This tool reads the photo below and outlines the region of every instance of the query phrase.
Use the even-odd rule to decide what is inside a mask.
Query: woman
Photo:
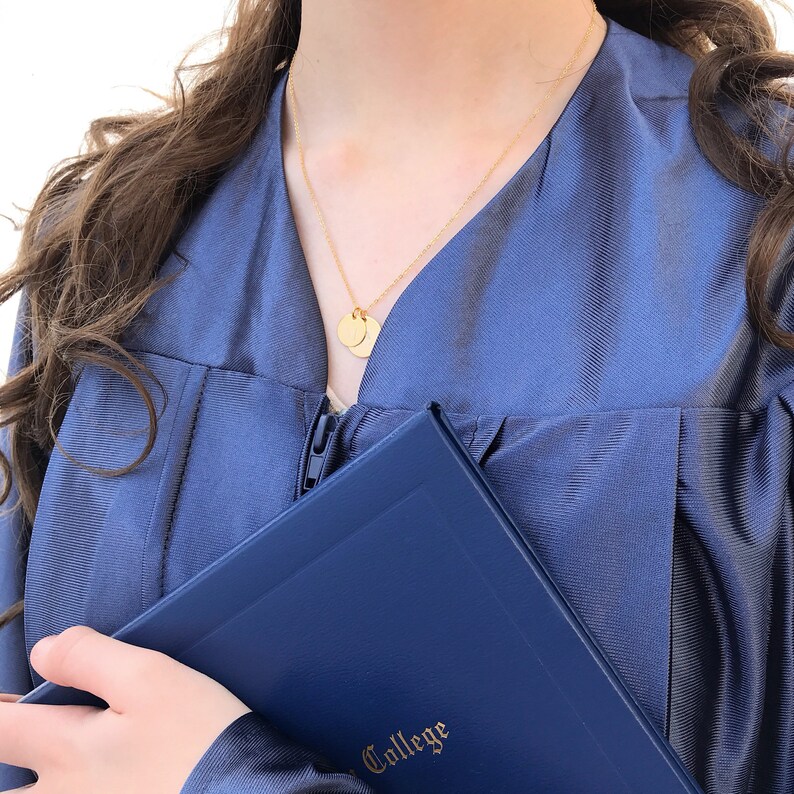
[[[322,469],[326,477],[433,398],[440,402],[508,508],[648,711],[709,794],[794,791],[794,526],[789,475],[794,437],[794,293],[785,276],[794,210],[794,179],[787,169],[793,56],[778,52],[766,15],[752,0],[667,2],[506,0],[491,3],[240,0],[225,48],[161,112],[101,119],[91,127],[90,150],[52,173],[26,220],[18,261],[0,280],[2,300],[23,290],[8,380],[0,389],[10,467],[3,533],[0,659],[0,757],[6,789],[40,776],[34,791],[365,792],[371,788],[296,742],[210,679],[166,658],[107,636],[302,495],[309,444],[322,413],[340,413]],[[44,678],[92,691],[110,702],[108,712],[13,703]]]

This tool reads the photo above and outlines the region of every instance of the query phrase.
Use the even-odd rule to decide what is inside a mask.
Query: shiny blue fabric
[[[782,793],[794,791],[794,530],[790,478],[794,432],[794,354],[761,342],[749,323],[744,290],[745,240],[763,201],[724,179],[701,153],[692,133],[687,104],[691,58],[609,20],[607,37],[553,130],[495,196],[412,279],[385,320],[356,401],[341,417],[325,467],[327,477],[433,398],[440,402],[513,516],[654,720],[664,730],[708,794]],[[0,687],[18,691],[41,680],[26,666],[25,653],[42,636],[80,622],[110,633],[299,498],[298,482],[312,428],[324,404],[328,359],[323,324],[295,226],[284,179],[280,129],[287,72],[283,72],[256,135],[191,217],[177,245],[188,266],[172,252],[162,261],[162,274],[183,272],[150,300],[122,341],[158,376],[168,400],[147,380],[161,415],[154,449],[139,467],[118,478],[83,471],[55,449],[47,469],[27,568],[24,644],[19,627],[0,633]],[[204,755],[182,792],[368,791],[349,775],[332,776],[312,748],[299,748],[259,714],[229,727]],[[86,464],[113,467],[133,462],[145,444],[148,415],[134,388],[108,369],[83,365],[59,437],[67,451]],[[9,604],[19,587],[9,517],[4,528],[0,595]],[[794,329],[794,293],[780,280],[774,294],[782,326]],[[295,334],[283,334],[285,319],[302,317]]]

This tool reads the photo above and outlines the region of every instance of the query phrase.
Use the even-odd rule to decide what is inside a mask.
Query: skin
[[[589,0],[435,0],[431,4],[422,0],[309,0],[304,4],[293,78],[308,173],[333,243],[356,298],[366,307],[411,263],[461,206],[549,90],[583,39],[593,11]],[[296,224],[322,315],[327,338],[328,379],[336,394],[347,406],[356,401],[367,360],[354,356],[335,336],[339,319],[353,307],[326,241],[302,175],[288,100],[282,132],[286,179]],[[607,23],[597,13],[593,29],[576,63],[479,191],[433,245],[369,313],[381,324],[404,289],[447,241],[491,199],[541,143],[575,91],[603,39]],[[432,316],[424,319],[417,333],[432,326]]]
[[[179,792],[193,767],[223,728],[250,709],[220,684],[163,654],[118,641],[82,625],[41,640],[32,647],[31,664],[46,679],[94,693],[110,705],[107,709],[84,706],[52,706],[11,702],[18,696],[6,695],[0,703],[0,762],[31,768],[39,775],[38,782],[15,791],[57,794],[96,792],[170,794]]]
[[[589,23],[591,8],[587,0],[493,0],[485,6],[480,0],[334,0],[305,0],[294,82],[309,175],[348,278],[365,306],[419,253],[463,202],[545,94],[578,45]],[[36,770],[39,782],[17,790],[42,794],[72,794],[99,791],[178,794],[193,767],[223,728],[250,709],[217,682],[163,655],[114,640],[82,625],[36,643],[30,663],[46,679],[96,694],[109,704],[109,709],[16,703],[17,694],[0,695],[0,761]],[[354,357],[336,338],[336,323],[352,307],[324,239],[300,171],[289,113],[282,132],[290,201],[327,332],[330,382],[345,404],[355,401],[367,360]],[[605,33],[603,18],[596,16],[596,25],[578,62],[477,195],[429,251],[431,256],[499,190],[544,138],[580,82]],[[427,253],[371,312],[381,323],[400,293],[430,257]]]

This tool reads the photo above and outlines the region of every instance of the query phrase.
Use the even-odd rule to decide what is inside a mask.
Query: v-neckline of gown
[[[594,95],[600,74],[606,66],[607,53],[617,32],[616,23],[602,14],[606,27],[603,39],[575,90],[546,135],[530,154],[490,199],[433,254],[404,288],[381,323],[381,330],[366,362],[357,397],[346,409],[368,404],[367,397],[381,371],[387,366],[382,351],[391,336],[398,335],[406,326],[400,323],[400,315],[422,314],[418,302],[425,284],[445,270],[444,263],[454,261],[456,251],[467,237],[494,215],[519,182],[533,170],[539,179],[547,174],[547,152],[553,141],[575,133],[578,129],[573,123],[580,111]],[[329,361],[325,329],[321,310],[297,227],[287,185],[282,128],[287,89],[288,68],[284,65],[280,78],[274,87],[275,98],[274,129],[275,141],[270,150],[276,158],[276,202],[284,208],[290,245],[297,254],[289,260],[295,264],[294,280],[306,302],[302,334],[307,344],[318,350],[318,355],[310,357],[319,363],[314,389],[319,392],[327,393]]]

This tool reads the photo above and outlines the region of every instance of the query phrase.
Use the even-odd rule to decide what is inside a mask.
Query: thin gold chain
[[[528,125],[538,114],[580,55],[593,29],[597,10],[594,0],[591,0],[592,8],[590,23],[584,36],[574,54],[540,102],[523,124],[519,130],[474,189],[469,193],[465,200],[440,230],[401,273],[366,307],[361,309],[354,295],[331,239],[307,172],[298,119],[293,80],[293,71],[294,55],[289,64],[288,80],[294,128],[302,172],[327,243],[354,307],[358,310],[360,316],[365,317],[370,308],[378,302],[406,275],[416,263],[433,245],[482,187],[521,136]]]

